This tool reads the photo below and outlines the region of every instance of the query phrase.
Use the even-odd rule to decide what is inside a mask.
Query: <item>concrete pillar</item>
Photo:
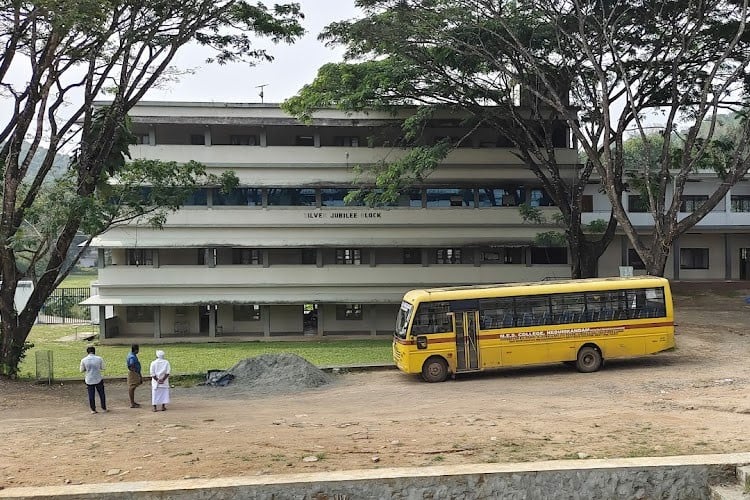
[[[156,306],[154,312],[154,339],[161,339],[161,307]]]
[[[320,268],[324,267],[323,258],[323,249],[321,248],[317,248],[315,249],[316,253],[316,267]]]
[[[324,320],[325,304],[317,304],[317,336],[321,338],[324,334]]]
[[[156,140],[155,129],[152,124],[151,126],[149,126],[148,134],[149,138],[149,143],[152,147],[156,145]]]
[[[732,191],[733,190],[729,189],[726,194],[724,200],[724,209],[727,214],[730,214],[732,210],[731,209],[731,195]]]
[[[262,128],[260,132],[259,140],[259,144],[262,148],[267,146],[267,132],[265,128]]]
[[[263,331],[266,338],[270,337],[270,319],[271,305],[261,305],[261,320],[263,323]]]
[[[97,250],[97,268],[101,269],[105,268],[105,249],[101,248],[100,248],[98,249]]]
[[[620,240],[621,265],[622,266],[629,266],[628,257],[629,241],[626,235],[620,235]]]
[[[482,253],[481,249],[477,247],[477,248],[474,249],[474,267],[480,267],[482,258],[481,260]]]
[[[366,318],[369,324],[370,330],[370,335],[374,337],[377,335],[377,313],[376,309],[377,305],[375,304],[365,304],[365,310]]]
[[[673,269],[673,273],[672,280],[680,280],[680,240],[678,237],[673,243],[672,247]]]
[[[217,306],[213,304],[208,304],[209,312],[209,329],[208,333],[210,338],[216,338],[216,316]]]
[[[103,340],[107,338],[106,331],[106,306],[98,305],[99,321],[99,340]]]
[[[369,267],[376,267],[376,252],[375,248],[370,248],[369,251]]]
[[[730,234],[726,233],[723,236],[724,249],[725,263],[725,280],[732,280],[732,259],[731,242],[731,238]]]
[[[160,268],[159,257],[160,253],[159,249],[153,249],[152,252],[152,267],[156,268]]]
[[[421,248],[421,263],[422,267],[429,267],[430,261],[430,256],[429,249],[425,248]]]
[[[313,135],[314,143],[314,147],[318,148],[322,147],[321,146],[320,132],[316,130]]]
[[[204,130],[204,134],[205,144],[206,146],[210,146],[212,145],[212,141],[211,128],[207,126]]]
[[[267,268],[270,267],[270,263],[269,250],[267,249],[262,249],[261,252],[261,263],[263,268]]]

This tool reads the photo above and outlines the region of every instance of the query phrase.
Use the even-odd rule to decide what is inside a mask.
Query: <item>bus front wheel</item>
[[[431,383],[442,382],[446,380],[448,376],[448,367],[446,362],[443,358],[437,357],[432,357],[425,362],[422,369],[422,377],[424,381]]]
[[[588,373],[598,371],[602,365],[602,356],[600,351],[596,347],[590,346],[583,346],[578,353],[576,363],[576,367],[579,372]]]

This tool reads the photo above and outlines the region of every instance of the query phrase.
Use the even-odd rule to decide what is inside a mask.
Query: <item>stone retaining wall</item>
[[[569,460],[513,464],[486,464],[413,468],[397,468],[232,478],[97,484],[33,488],[10,488],[0,491],[0,499],[60,499],[153,500],[160,499],[201,500],[247,499],[260,500],[298,499],[311,500],[396,499],[410,500],[437,499],[501,499],[514,500],[557,499],[709,499],[709,485],[734,481],[734,466],[750,463],[750,452],[736,454],[602,460]]]

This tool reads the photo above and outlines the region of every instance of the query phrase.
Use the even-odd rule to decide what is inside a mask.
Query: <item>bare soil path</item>
[[[339,375],[333,385],[290,394],[258,394],[202,388],[174,388],[173,403],[166,412],[151,412],[149,405],[130,410],[124,383],[107,383],[110,413],[89,415],[84,386],[75,383],[50,387],[0,381],[0,487],[27,486],[248,475],[382,467],[539,460],[565,458],[649,456],[750,451],[750,333],[748,327],[749,308],[740,297],[701,296],[678,299],[677,350],[639,359],[608,362],[601,372],[582,375],[563,365],[554,365],[502,370],[431,385],[393,370]],[[148,404],[149,390],[144,386],[137,391],[140,401]]]

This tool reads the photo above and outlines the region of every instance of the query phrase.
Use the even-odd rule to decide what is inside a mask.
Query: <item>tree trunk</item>
[[[23,328],[20,326],[3,321],[1,326],[2,330],[0,333],[0,376],[10,378],[15,378],[18,372],[19,364],[23,357],[26,350],[26,340],[31,328]]]
[[[665,271],[666,263],[670,253],[671,247],[660,244],[654,244],[651,250],[651,259],[645,261],[647,274],[654,276],[663,276]]]
[[[591,278],[598,277],[598,260],[602,253],[596,246],[584,243],[579,245],[577,251],[571,251],[572,262],[571,265],[571,275],[572,279]]]

